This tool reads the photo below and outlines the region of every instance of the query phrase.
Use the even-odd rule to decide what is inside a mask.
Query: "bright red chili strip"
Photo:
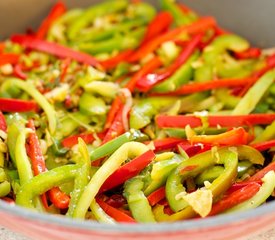
[[[22,112],[35,111],[38,109],[38,105],[33,101],[24,100],[7,98],[0,98],[0,111],[7,112]]]
[[[275,147],[275,140],[272,140],[268,141],[259,143],[251,144],[252,148],[253,147],[259,151],[264,151],[270,149],[270,148]]]
[[[150,205],[153,206],[154,206],[166,197],[165,187],[164,186],[160,188],[150,194],[147,198],[149,202]]]
[[[152,150],[148,150],[148,151],[132,160],[119,168],[105,181],[100,190],[100,192],[104,192],[111,189],[116,187],[122,184],[129,179],[139,174],[141,170],[142,170],[150,163],[154,160],[155,156],[154,152]]]
[[[47,33],[54,22],[61,16],[66,12],[66,7],[63,2],[57,2],[53,7],[48,15],[44,20],[40,26],[36,34],[36,38],[37,37],[42,39],[46,37]]]
[[[2,53],[4,54],[0,54],[0,66],[7,64],[17,64],[19,60],[20,56],[18,54],[10,53]]]
[[[225,127],[233,127],[246,126],[257,125],[259,124],[264,125],[271,124],[275,119],[275,114],[251,114],[247,115],[243,115],[235,116],[227,115],[207,116],[207,121],[210,127],[218,127],[216,126]],[[159,128],[184,128],[188,125],[193,128],[202,126],[202,122],[200,117],[190,115],[186,115],[170,116],[161,115],[156,117],[156,122]]]
[[[200,34],[192,38],[192,39],[186,46],[182,51],[179,56],[171,65],[157,73],[150,73],[138,80],[136,86],[140,91],[145,92],[149,91],[152,88],[157,84],[163,81],[175,73],[176,70],[184,64],[197,48],[202,38],[202,34]]]
[[[54,55],[55,56],[61,58],[69,58],[78,62],[91,65],[94,66],[99,66],[99,64],[97,60],[93,57],[92,56],[85,53],[79,52],[67,47],[60,45],[59,44],[40,39],[33,36],[27,35],[14,35],[10,38],[12,42],[17,43],[25,47],[30,49],[39,51]]]
[[[96,199],[97,202],[100,206],[106,213],[107,214],[118,222],[131,223],[136,223],[136,221],[131,217],[122,211],[111,206],[106,203],[102,200],[100,199]]]

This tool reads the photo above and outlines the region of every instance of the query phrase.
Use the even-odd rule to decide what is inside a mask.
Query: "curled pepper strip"
[[[81,195],[77,205],[74,212],[73,217],[78,218],[84,218],[87,211],[90,205],[99,191],[101,187],[106,180],[115,170],[119,168],[122,163],[128,159],[128,157],[134,157],[138,156],[142,154],[148,150],[147,146],[141,143],[133,142],[129,142],[131,143],[126,143],[120,147],[117,151],[112,154],[110,158],[103,163],[103,164],[93,176],[90,181]]]
[[[24,82],[20,80],[16,79],[11,79],[5,82],[8,84],[8,83],[23,90],[33,97],[38,104],[45,112],[48,120],[50,133],[53,134],[55,133],[57,126],[57,118],[56,113],[54,108],[40,92],[31,84],[27,82]]]
[[[181,199],[176,200],[175,197],[180,193],[185,191],[182,182],[188,178],[196,176],[211,166],[215,165],[218,162],[212,151],[207,151],[207,152],[199,154],[181,163],[169,176],[166,183],[166,197],[172,210],[177,212],[189,206],[185,200]],[[237,167],[238,161],[237,157],[231,155],[234,153],[227,148],[222,148],[217,151],[220,161],[226,165],[228,165],[225,169],[223,176],[224,177],[223,181],[217,179],[213,183],[213,195],[217,196],[224,191],[225,191],[230,187],[232,180],[236,177],[237,173]],[[217,186],[215,185],[217,182]]]
[[[25,112],[34,111],[38,109],[36,102],[32,101],[16,99],[6,98],[0,98],[0,110],[6,112]]]
[[[1,54],[0,52],[0,66],[7,64],[17,64],[19,60],[20,56],[18,54],[10,53],[5,53]]]
[[[33,202],[33,198],[44,193],[45,192],[61,184],[69,181],[74,179],[79,172],[79,165],[66,165],[61,167],[55,168],[47,172],[45,172],[36,176],[31,179],[19,189],[16,199],[16,204],[28,208],[34,208]]]
[[[46,41],[32,36],[26,35],[15,35],[11,37],[11,41],[15,43],[17,43],[27,48],[47,53],[55,56],[61,58],[69,58],[81,63],[88,64],[94,66],[99,66],[99,64],[97,60],[90,55],[85,53],[79,52],[58,44],[56,43]]]

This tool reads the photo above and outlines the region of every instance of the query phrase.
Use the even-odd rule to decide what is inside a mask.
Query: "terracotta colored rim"
[[[43,214],[39,213],[20,207],[16,206],[12,206],[0,200],[0,210],[15,217],[19,217],[28,220],[33,220],[64,227],[67,228],[81,229],[89,231],[90,230],[94,230],[107,232],[130,233],[137,233],[174,232],[188,230],[193,230],[212,227],[216,227],[233,223],[237,221],[242,221],[254,219],[258,217],[263,217],[266,215],[274,214],[275,205],[275,201],[266,204],[255,209],[239,213],[224,215],[202,219],[190,220],[172,223],[143,224],[120,224],[114,225],[104,224],[93,221],[88,221],[76,220],[68,218],[47,214]]]

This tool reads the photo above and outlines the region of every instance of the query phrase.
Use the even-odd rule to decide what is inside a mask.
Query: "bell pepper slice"
[[[129,179],[139,174],[148,164],[154,160],[155,156],[154,152],[152,150],[148,150],[148,151],[139,156],[122,166],[118,169],[110,176],[108,178],[101,187],[100,192],[104,192],[116,187],[122,184]]]
[[[169,96],[173,96],[189,94],[201,92],[215,89],[220,88],[242,86],[244,86],[251,82],[254,83],[256,79],[254,78],[256,77],[248,77],[250,78],[236,79],[223,79],[215,80],[204,82],[193,82],[182,86],[175,91],[164,93],[152,93],[151,95]]]
[[[151,206],[155,206],[158,203],[165,198],[166,195],[165,188],[164,186],[160,188],[150,194],[147,198],[149,202],[149,203]]]
[[[186,46],[182,51],[176,60],[169,66],[165,69],[158,73],[150,73],[138,80],[136,86],[140,91],[145,92],[149,91],[151,89],[157,84],[163,81],[168,78],[175,73],[175,71],[185,63],[194,52],[199,44],[202,38],[202,34],[199,34],[194,37]]]
[[[117,96],[113,101],[110,109],[107,115],[107,117],[104,127],[105,130],[109,128],[113,122],[116,115],[119,110],[123,105],[123,101],[120,96]]]
[[[265,151],[273,147],[275,147],[275,140],[271,140],[269,141],[258,143],[251,144],[251,146],[258,150],[259,151]]]
[[[121,165],[123,163],[130,157],[135,157],[139,156],[145,152],[149,150],[147,146],[141,143],[135,142],[129,142],[124,144],[111,155],[95,173],[91,178],[90,182],[86,186],[86,187],[81,195],[77,205],[74,212],[73,217],[85,219],[85,215],[91,203],[95,198],[99,191],[101,187],[109,176],[118,169]]]
[[[220,200],[213,205],[211,211],[208,215],[208,216],[212,216],[222,212],[233,207],[234,206],[246,201],[247,200],[254,196],[259,190],[261,186],[262,185],[256,182],[250,182],[245,186],[235,191],[228,195],[226,195]]]
[[[270,171],[275,171],[275,162],[273,162],[271,163],[264,168],[259,171],[248,179],[247,182],[250,182],[259,181]]]
[[[216,25],[216,22],[214,18],[210,17],[205,17],[201,18],[197,21],[189,25],[176,28],[164,34],[157,38],[155,38],[145,44],[138,49],[132,56],[129,60],[130,62],[134,62],[138,61],[149,54],[150,53],[154,52],[162,43],[169,41],[176,40],[178,36],[179,36],[185,33],[190,35],[195,34],[206,31],[208,29]]]
[[[120,52],[122,53],[119,53],[115,56],[106,60],[102,61],[100,61],[100,64],[107,70],[111,69],[117,66],[120,62],[127,61],[127,58],[131,56],[133,54],[133,50],[129,49],[131,50],[127,50]]]
[[[50,28],[56,20],[66,12],[66,7],[63,2],[57,2],[52,8],[50,12],[46,18],[44,19],[42,23],[39,27],[36,33],[36,37],[43,39],[45,38]]]
[[[100,206],[107,214],[118,222],[129,223],[136,223],[135,219],[134,219],[128,215],[118,209],[115,208],[107,204],[107,203],[100,199],[96,199],[96,201]]]
[[[153,141],[154,147],[155,147],[154,151],[157,152],[158,152],[171,149],[175,149],[177,146],[179,144],[185,142],[183,143],[187,143],[188,142],[184,139],[179,138],[175,138],[171,137],[172,138],[157,139]],[[147,142],[144,144],[149,143],[151,142]]]
[[[42,152],[37,134],[35,132],[35,127],[34,122],[33,120],[29,120],[27,126],[28,128],[32,129],[32,131],[29,135],[28,142],[28,154],[31,160],[32,168],[35,176],[47,171],[47,170],[44,157]],[[68,208],[70,200],[70,197],[64,193],[57,187],[56,187],[49,190],[49,196],[50,200],[56,207],[60,209],[64,209]],[[41,197],[44,206],[47,210],[48,206],[47,199],[45,194],[44,193]]]
[[[27,75],[24,73],[20,64],[16,64],[14,67],[13,71],[13,75],[18,78],[23,79],[21,80],[25,80],[27,79]]]
[[[5,131],[3,132],[7,132],[7,124],[4,116],[2,112],[0,110],[0,130]]]
[[[56,43],[46,41],[33,36],[25,35],[14,35],[11,37],[11,41],[19,44],[26,48],[43,52],[53,55],[59,58],[69,58],[78,62],[91,65],[94,66],[98,66],[100,65],[96,59],[90,55],[80,52],[73,50],[70,48],[60,45]]]
[[[18,54],[10,53],[3,53],[1,54],[0,55],[0,66],[7,64],[17,64],[19,60],[20,56]]]
[[[238,52],[234,53],[234,55],[237,59],[241,60],[246,59],[256,58],[260,57],[261,53],[261,49],[257,48],[251,48],[247,49],[248,50],[242,52]]]
[[[192,143],[190,144],[199,143],[205,144],[220,145],[229,145],[227,146],[234,145],[243,145],[247,144],[248,140],[248,133],[241,127],[216,135],[197,135],[191,136],[188,140]]]
[[[218,127],[216,126],[225,127],[233,127],[246,126],[259,125],[257,124],[264,125],[271,124],[275,119],[275,114],[250,114],[248,115],[211,115],[206,117],[209,127]],[[193,128],[202,126],[203,124],[201,118],[196,116],[191,115],[187,115],[169,116],[161,115],[156,117],[156,122],[159,128],[184,128],[188,125]]]
[[[144,38],[141,44],[141,46],[145,44],[149,41],[158,36],[167,30],[168,30],[173,21],[173,17],[172,16],[169,12],[165,11],[161,11],[163,12],[159,12],[155,17],[150,23],[147,28]]]
[[[93,133],[87,134],[89,133],[85,134],[85,133],[83,134],[79,134],[68,137],[62,140],[61,143],[63,147],[70,148],[77,144],[78,142],[78,138],[82,138],[86,144],[92,143],[95,140],[94,135]]]
[[[16,99],[4,98],[0,98],[0,110],[4,112],[23,112],[36,111],[38,108],[38,106],[36,102],[32,101]]]
[[[155,57],[152,59],[147,63],[136,73],[134,75],[126,85],[126,89],[127,88],[132,92],[133,92],[135,88],[138,81],[147,74],[153,71],[162,65],[162,63],[159,57]]]

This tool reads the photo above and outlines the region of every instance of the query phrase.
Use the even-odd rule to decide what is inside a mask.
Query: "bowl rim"
[[[190,231],[195,230],[201,230],[207,228],[216,227],[224,225],[236,223],[236,220],[241,221],[250,220],[257,217],[263,217],[273,212],[275,205],[275,201],[267,203],[255,209],[242,212],[228,214],[215,216],[202,219],[192,219],[184,221],[179,221],[171,223],[152,223],[146,224],[142,223],[138,224],[131,224],[121,223],[113,225],[111,224],[101,223],[94,221],[85,221],[78,219],[73,219],[66,217],[44,213],[40,213],[18,206],[9,204],[1,200],[0,201],[0,212],[2,211],[15,217],[19,217],[31,221],[38,221],[61,227],[89,231],[99,231],[107,233],[109,232],[116,233],[153,233],[176,232],[182,232],[186,230]]]

